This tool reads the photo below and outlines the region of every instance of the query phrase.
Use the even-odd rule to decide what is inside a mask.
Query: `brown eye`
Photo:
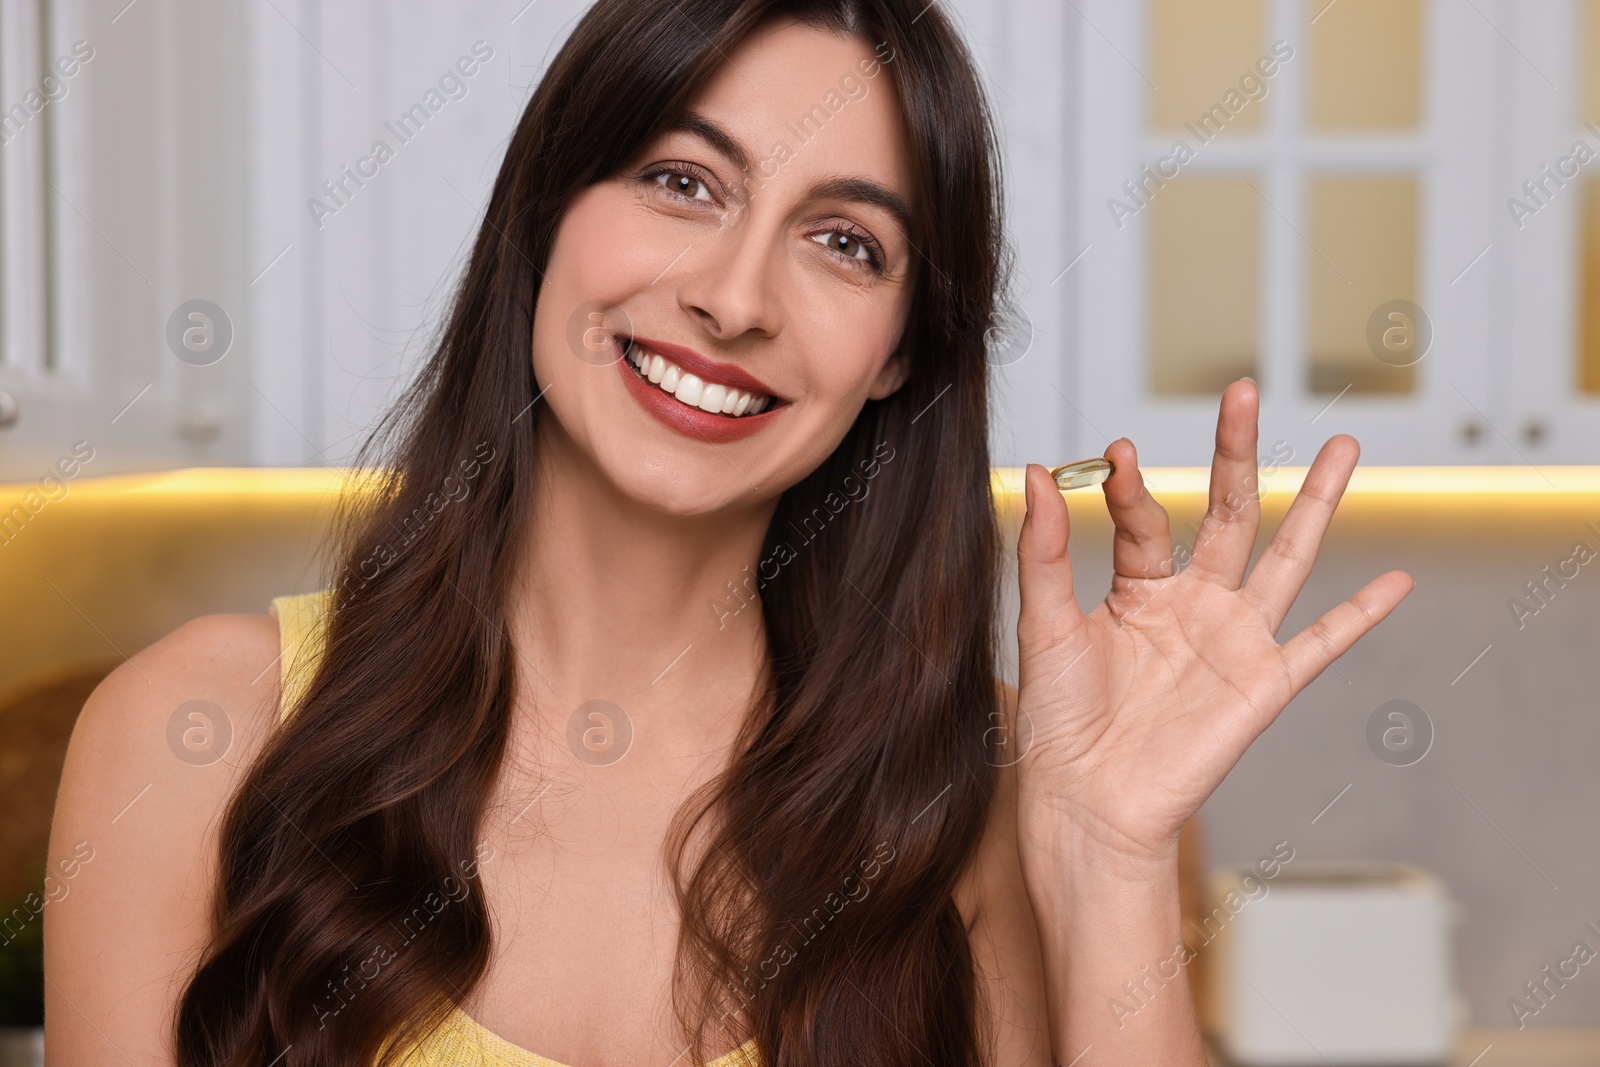
[[[848,256],[852,259],[870,259],[867,255],[867,246],[861,244],[861,238],[853,237],[849,234],[819,234],[818,237],[827,237],[826,242],[822,242],[833,250]]]
[[[874,246],[849,230],[830,230],[824,234],[812,234],[811,239],[851,262],[851,266],[874,270],[883,270],[883,262]]]
[[[677,171],[665,171],[657,176],[656,180],[669,190],[688,199],[712,201],[709,189],[703,181],[688,173]]]

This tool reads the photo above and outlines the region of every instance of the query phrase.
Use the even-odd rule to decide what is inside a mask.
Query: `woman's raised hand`
[[[1031,463],[1025,472],[1028,509],[1018,541],[1020,595],[1018,712],[1032,732],[1032,743],[1017,767],[1023,817],[1030,830],[1070,830],[1074,841],[1104,846],[1110,854],[1137,860],[1172,858],[1180,828],[1294,696],[1395,608],[1415,584],[1402,570],[1384,573],[1280,646],[1276,635],[1302,587],[1360,452],[1355,438],[1338,434],[1323,445],[1274,537],[1253,569],[1248,568],[1260,517],[1256,466],[1258,393],[1252,380],[1233,382],[1222,395],[1207,510],[1188,565],[1175,574],[1168,513],[1145,489],[1131,441],[1119,440],[1105,450],[1117,471],[1102,487],[1115,527],[1111,590],[1087,616],[1074,597],[1067,505],[1044,467]]]

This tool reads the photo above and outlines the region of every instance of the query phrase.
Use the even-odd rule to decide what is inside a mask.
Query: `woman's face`
[[[903,358],[892,358],[904,326],[918,255],[908,231],[911,181],[897,97],[884,64],[895,61],[891,46],[838,35],[789,21],[763,26],[735,50],[691,105],[686,120],[648,145],[621,173],[576,195],[558,228],[537,305],[533,346],[534,374],[548,406],[540,425],[565,439],[626,494],[671,514],[704,514],[771,501],[818,466],[841,440],[868,398],[881,399],[899,387],[909,370]]]

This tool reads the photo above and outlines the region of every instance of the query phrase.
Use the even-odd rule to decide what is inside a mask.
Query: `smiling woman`
[[[104,1039],[173,1063],[367,1064],[384,1052],[472,1047],[500,1062],[702,1062],[739,1047],[767,1062],[980,1063],[998,1035],[979,983],[989,926],[970,937],[999,770],[983,742],[998,702],[994,616],[999,554],[990,490],[985,343],[1001,272],[997,163],[985,102],[966,51],[941,11],[905,0],[603,0],[583,17],[536,90],[514,132],[436,354],[361,456],[376,489],[348,512],[324,598],[279,601],[278,616],[201,618],[131,661],[146,676],[225,705],[238,725],[234,750],[200,792],[191,778],[156,783],[146,798],[180,844],[168,855],[121,835],[96,862],[122,890],[51,929],[52,981],[78,1005],[51,1012],[52,1056],[100,1057]],[[88,703],[66,774],[56,833],[92,808],[112,751],[148,780],[167,762],[102,736],[133,729],[129,706],[153,699],[138,674],[111,679]],[[569,718],[603,700],[625,719],[631,746],[614,761],[568,745]],[[713,613],[727,585],[804,529],[814,532],[747,611]],[[477,880],[408,940],[394,931],[484,846]],[[477,446],[494,449],[467,493],[442,510],[426,504]],[[1036,1002],[1000,1040],[1048,1063]],[[882,467],[872,492],[819,528],[841,486]],[[867,873],[873,890],[835,914],[830,900]],[[378,545],[399,546],[381,568],[361,567]],[[395,538],[418,511],[431,517],[415,538]]]
[[[978,77],[951,24],[926,0],[600,0],[557,54],[514,131],[449,316],[423,373],[366,442],[322,591],[274,600],[271,614],[198,618],[129,660],[94,691],[73,734],[52,833],[54,855],[93,836],[97,865],[62,915],[46,914],[51,1062],[104,1062],[106,1043],[138,1061],[190,1065],[521,1064],[1028,1065],[1076,1062],[1203,1064],[1185,979],[1125,1029],[1105,1005],[1128,972],[1180,943],[1176,833],[1278,709],[1403,597],[1405,581],[1382,577],[1280,650],[1274,639],[1356,458],[1350,440],[1324,450],[1251,582],[1240,588],[1256,526],[1254,387],[1239,382],[1223,397],[1211,511],[1189,568],[1175,576],[1166,513],[1145,491],[1131,442],[1114,442],[1104,496],[1118,529],[1113,592],[1087,617],[1073,598],[1065,505],[1046,468],[1030,464],[1020,544],[1019,688],[996,681],[1000,549],[990,483],[987,337],[1004,271],[995,139]],[[161,740],[172,707],[201,698],[225,710],[235,730],[227,760],[178,765]],[[705,611],[754,566],[758,611]],[[448,508],[436,496],[477,448],[494,457]],[[373,570],[360,565],[418,514],[432,517]],[[813,116],[779,168],[753,176],[754,165]],[[101,820],[138,791],[140,816],[103,835]],[[875,69],[871,92],[851,93],[845,80]],[[764,567],[795,536],[805,548]]]

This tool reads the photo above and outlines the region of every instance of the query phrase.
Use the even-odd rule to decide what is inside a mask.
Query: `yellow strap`
[[[401,1062],[411,1067],[567,1067],[567,1065],[511,1043],[488,1029],[457,1007],[446,1018],[443,1025],[416,1043],[403,1050]],[[703,1067],[761,1067],[762,1063],[755,1039],[751,1038],[744,1045],[706,1063]]]
[[[287,720],[303,698],[324,646],[325,617],[333,592],[331,588],[298,595],[280,596],[272,599],[269,611],[279,619],[280,639],[280,720]]]

